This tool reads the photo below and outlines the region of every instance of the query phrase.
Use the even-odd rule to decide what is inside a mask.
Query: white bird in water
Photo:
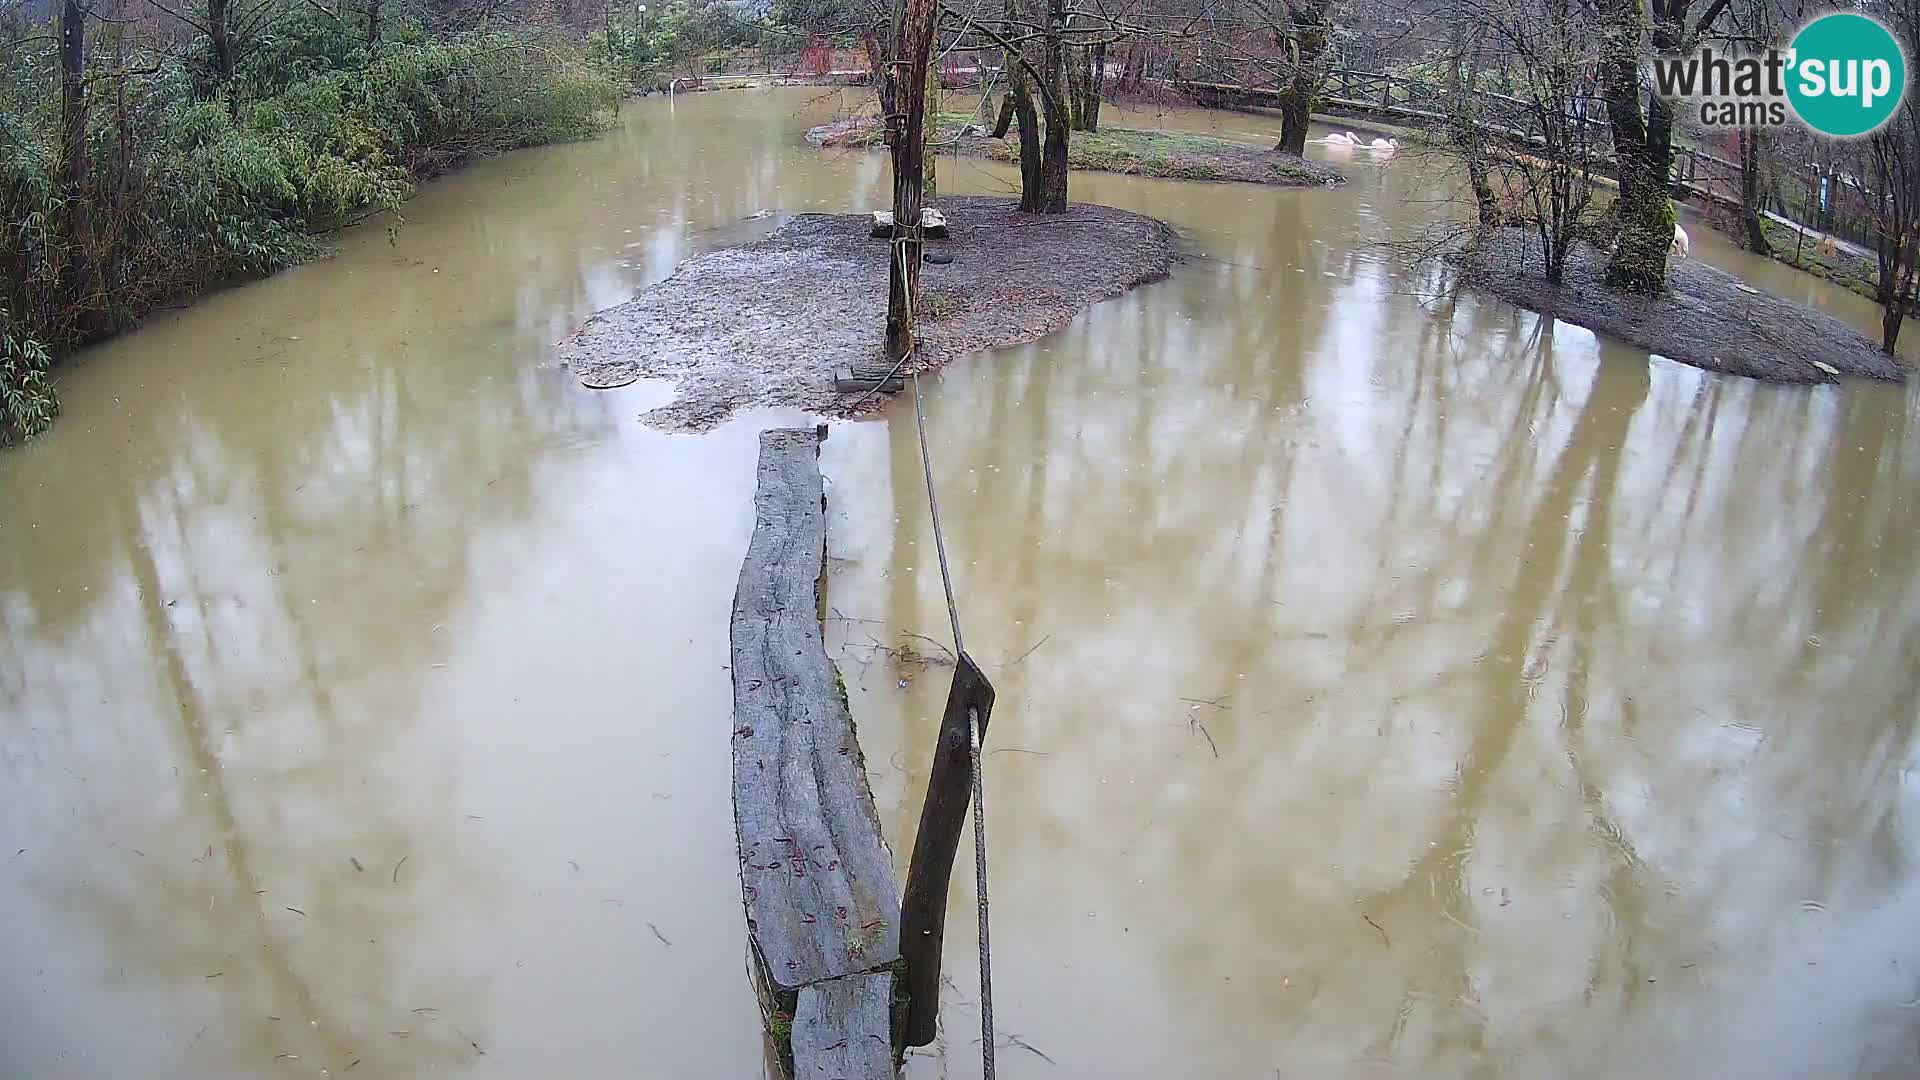
[[[1377,151],[1391,152],[1396,150],[1400,147],[1395,138],[1383,138],[1375,137],[1371,143],[1371,148]]]
[[[1681,259],[1687,258],[1690,251],[1690,238],[1684,229],[1676,222],[1674,229],[1674,235],[1670,245],[1670,256]]]

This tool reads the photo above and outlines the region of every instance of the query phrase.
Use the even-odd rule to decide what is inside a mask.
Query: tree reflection
[[[0,681],[9,696],[10,787],[31,902],[58,911],[130,976],[189,995],[210,994],[222,1017],[212,1034],[124,1030],[118,1040],[157,1036],[172,1044],[167,1070],[206,1054],[256,1073],[316,1074],[361,1059],[390,1073],[449,1066],[477,1053],[465,1030],[485,1024],[488,998],[458,977],[415,971],[406,951],[409,928],[431,917],[410,875],[452,876],[476,899],[498,888],[433,832],[460,819],[450,771],[397,773],[399,760],[416,761],[417,693],[444,646],[432,630],[477,587],[468,552],[478,540],[535,512],[533,464],[552,448],[588,438],[620,419],[533,374],[476,395],[462,372],[425,365],[384,366],[350,355],[314,383],[319,392],[275,399],[267,415],[179,392],[172,405],[132,417],[133,458],[99,443],[64,448],[45,483],[76,483],[103,513],[73,514],[64,494],[26,508],[33,531],[4,545],[0,608],[10,646],[0,652]],[[46,767],[55,761],[90,770],[88,784]],[[15,476],[32,476],[37,462],[8,462]],[[400,859],[432,850],[403,877]]]
[[[1888,1049],[1895,978],[1826,992],[1857,1037],[1823,1057],[1807,1039],[1734,1053],[1754,1014],[1803,1035],[1793,1007],[1753,992],[1777,957],[1824,958],[1793,933],[1803,899],[1846,921],[1916,892],[1911,846],[1899,823],[1920,652],[1920,567],[1912,553],[1916,443],[1894,394],[1759,388],[1636,356],[1508,306],[1458,298],[1430,312],[1396,297],[1381,268],[1297,238],[1235,256],[1272,273],[1197,264],[1150,304],[1108,304],[1051,340],[949,372],[928,402],[970,644],[991,659],[1052,635],[1032,659],[993,673],[1002,691],[992,742],[1027,752],[990,758],[999,1022],[1077,1072],[1340,1073],[1357,1061],[1442,1075],[1566,1073],[1575,1062],[1626,1061],[1660,1072],[1741,1057],[1759,1069],[1851,1069]],[[940,609],[931,569],[861,608],[869,617]],[[923,501],[895,494],[904,533],[922,536]],[[886,722],[889,698],[860,700],[863,731]],[[1662,1019],[1678,1007],[1711,1018],[1682,1035]],[[971,1023],[968,973],[955,972],[959,1024]]]

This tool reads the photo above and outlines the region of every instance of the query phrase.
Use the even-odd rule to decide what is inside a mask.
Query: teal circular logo
[[[1853,13],[1833,13],[1816,18],[1801,29],[1791,42],[1786,90],[1789,102],[1798,117],[1817,133],[1842,138],[1867,135],[1885,124],[1899,107],[1906,93],[1908,80],[1907,60],[1898,38],[1876,19]]]

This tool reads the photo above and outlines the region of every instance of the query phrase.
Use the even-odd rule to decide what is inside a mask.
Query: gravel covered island
[[[596,314],[560,347],[560,362],[588,385],[613,385],[636,376],[670,380],[677,396],[642,418],[656,427],[685,431],[709,430],[741,409],[762,406],[792,407],[820,415],[842,416],[879,409],[885,398],[835,392],[834,368],[879,362],[883,342],[888,242],[869,237],[869,216],[808,214],[793,217],[765,239],[696,256],[631,300]],[[927,249],[952,261],[926,264],[921,275],[919,346],[907,370],[930,371],[970,352],[1036,339],[1064,325],[1089,305],[1167,276],[1176,257],[1173,231],[1157,219],[1104,206],[1077,203],[1061,216],[1020,214],[1015,199],[968,197],[936,200],[949,221],[949,240],[928,240]]]
[[[1703,369],[1778,383],[1821,383],[1851,376],[1900,383],[1907,369],[1848,323],[1807,306],[1748,286],[1729,273],[1695,259],[1670,260],[1665,295],[1655,298],[1630,296],[1603,286],[1607,252],[1581,243],[1571,253],[1561,285],[1547,283],[1538,240],[1521,228],[1496,231],[1478,250],[1461,251],[1452,257],[1469,283],[1526,308],[1593,330],[1650,352]]]

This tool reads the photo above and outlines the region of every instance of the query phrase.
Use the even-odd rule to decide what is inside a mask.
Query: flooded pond
[[[1913,390],[1766,387],[1654,360],[1496,302],[1423,297],[1368,246],[1426,213],[1414,167],[1353,162],[1346,188],[1303,192],[1076,175],[1073,196],[1164,217],[1202,257],[1042,341],[957,364],[924,388],[968,645],[1000,688],[987,766],[1000,1066],[1004,1076],[1910,1076],[1920,1032],[1920,553],[1920,429]],[[62,372],[66,415],[46,439],[0,457],[0,907],[14,950],[0,993],[0,1072],[10,1076],[762,1076],[729,813],[727,614],[750,527],[755,432],[802,416],[751,413],[704,437],[660,435],[635,420],[667,397],[656,385],[591,394],[542,364],[561,335],[703,247],[758,234],[757,211],[875,207],[887,182],[878,156],[812,152],[797,135],[837,106],[819,91],[784,89],[633,102],[606,139],[509,155],[428,186],[396,231],[357,229],[333,258],[156,319]],[[909,408],[835,429],[828,443],[832,632],[895,857],[904,868],[947,671],[899,650],[945,625]],[[944,1039],[908,1061],[912,1078],[979,1075],[971,919],[953,919]],[[1696,252],[1873,327],[1872,307],[1694,233]],[[1004,193],[1012,173],[981,161],[939,162],[948,191]],[[1264,117],[1189,113],[1152,121],[1268,139]]]

